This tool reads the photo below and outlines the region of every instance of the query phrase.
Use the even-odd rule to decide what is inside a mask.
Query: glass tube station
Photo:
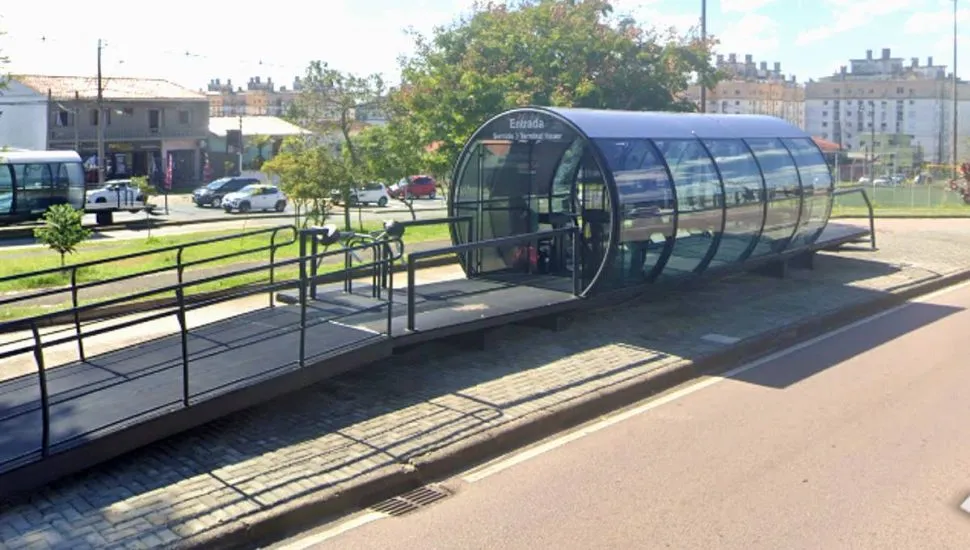
[[[810,135],[780,119],[768,116],[691,114],[528,107],[499,114],[480,127],[465,146],[456,167],[449,195],[449,215],[467,220],[451,226],[455,245],[572,226],[578,227],[578,247],[570,234],[531,245],[505,245],[481,249],[461,260],[468,276],[480,276],[520,270],[523,262],[534,264],[528,272],[550,278],[570,278],[577,268],[580,295],[704,273],[812,248],[826,227],[832,206],[834,182],[822,153]]]

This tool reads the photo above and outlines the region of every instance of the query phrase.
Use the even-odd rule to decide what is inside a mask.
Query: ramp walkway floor
[[[289,378],[288,384],[307,384],[391,354],[395,347],[573,309],[576,301],[571,277],[522,274],[491,274],[487,278],[457,279],[417,285],[414,290],[414,331],[408,330],[408,290],[399,287],[393,290],[389,334],[386,289],[379,298],[370,285],[355,283],[349,295],[340,284],[317,286],[315,299],[308,300],[304,366],[300,367],[300,308],[292,306],[267,307],[187,330],[186,345],[187,369],[183,363],[182,335],[175,334],[46,369],[49,409],[49,457],[176,411],[196,411],[185,407],[224,398],[233,391],[249,387],[251,392],[234,405],[237,410],[266,399],[266,382]],[[44,420],[38,373],[0,381],[0,477],[30,463],[43,468]],[[865,237],[869,232],[853,226],[830,224],[813,248],[827,249]],[[213,419],[192,412],[180,430]],[[282,303],[298,302],[295,293],[277,294]],[[407,286],[402,280],[394,286]],[[169,426],[169,433],[180,431]]]

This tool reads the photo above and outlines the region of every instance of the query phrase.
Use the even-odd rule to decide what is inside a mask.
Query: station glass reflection
[[[620,223],[617,254],[614,262],[613,279],[617,285],[653,279],[657,276],[674,233],[674,212],[675,206],[673,185],[659,153],[650,140],[622,140],[601,139],[595,141],[606,160],[606,164],[611,171],[618,190]]]
[[[482,246],[462,260],[469,276],[499,277],[507,271],[571,281],[574,272],[585,291],[636,285],[669,277],[678,277],[759,259],[768,261],[772,255],[813,244],[826,226],[831,208],[833,182],[824,159],[809,135],[782,120],[771,117],[736,115],[705,115],[533,107],[502,112],[478,129],[465,147],[452,180],[449,208],[450,215],[471,218],[472,223],[452,222],[454,241],[459,244],[566,227],[578,227],[577,233],[535,236],[534,244]]]
[[[704,143],[719,169],[724,187],[724,199],[726,203],[726,214],[724,231],[713,261],[714,264],[731,263],[743,260],[753,253],[765,253],[766,247],[759,251],[756,250],[764,221],[764,183],[759,166],[752,153],[742,139],[707,139]]]
[[[713,161],[699,141],[695,139],[654,140],[670,171],[676,191],[677,229],[671,254],[663,271],[663,276],[677,276],[704,268],[710,260],[709,254],[714,252],[723,222],[723,200],[722,187]]]
[[[799,221],[801,204],[799,175],[791,154],[780,139],[766,138],[745,140],[753,152],[759,164],[765,180],[766,198],[767,206],[764,226],[760,239],[759,245],[767,249],[767,253],[779,253],[785,251],[796,232]]]
[[[819,149],[810,139],[784,139],[783,142],[792,154],[799,173],[802,186],[802,210],[801,217],[802,223],[790,246],[799,246],[813,243],[818,237],[825,226],[830,213],[834,181],[824,157]]]

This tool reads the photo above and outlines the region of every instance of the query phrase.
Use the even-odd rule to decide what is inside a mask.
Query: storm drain
[[[371,509],[375,511],[384,513],[393,516],[400,516],[414,511],[427,506],[450,496],[452,493],[445,489],[440,487],[428,486],[422,486],[406,493],[393,497],[375,505]]]

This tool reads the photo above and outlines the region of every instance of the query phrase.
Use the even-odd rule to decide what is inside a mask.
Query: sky
[[[103,40],[103,73],[107,76],[136,76],[164,78],[193,89],[202,89],[213,77],[243,85],[253,75],[289,86],[311,60],[320,59],[341,70],[362,74],[381,73],[392,84],[398,79],[398,57],[413,54],[413,42],[405,29],[428,35],[436,25],[448,24],[470,9],[473,0],[328,0],[296,9],[297,4],[286,1],[284,10],[269,2],[233,2],[228,10],[223,3],[211,1],[169,0],[151,9],[139,10],[128,0],[99,0],[96,9],[82,9],[64,0],[35,0],[31,2],[6,2],[0,12],[0,53],[10,57],[10,72],[55,75],[95,75],[98,39]],[[878,57],[883,47],[891,48],[894,57],[919,58],[922,65],[932,55],[936,64],[952,65],[952,0],[707,0],[708,32],[720,40],[716,53],[753,54],[755,61],[781,62],[782,71],[802,82],[834,73],[851,58],[863,58],[868,48]],[[645,25],[686,31],[700,24],[701,0],[613,0],[617,11],[631,14]],[[958,0],[959,43],[970,44],[970,0]],[[958,75],[970,75],[970,50],[961,48]]]

